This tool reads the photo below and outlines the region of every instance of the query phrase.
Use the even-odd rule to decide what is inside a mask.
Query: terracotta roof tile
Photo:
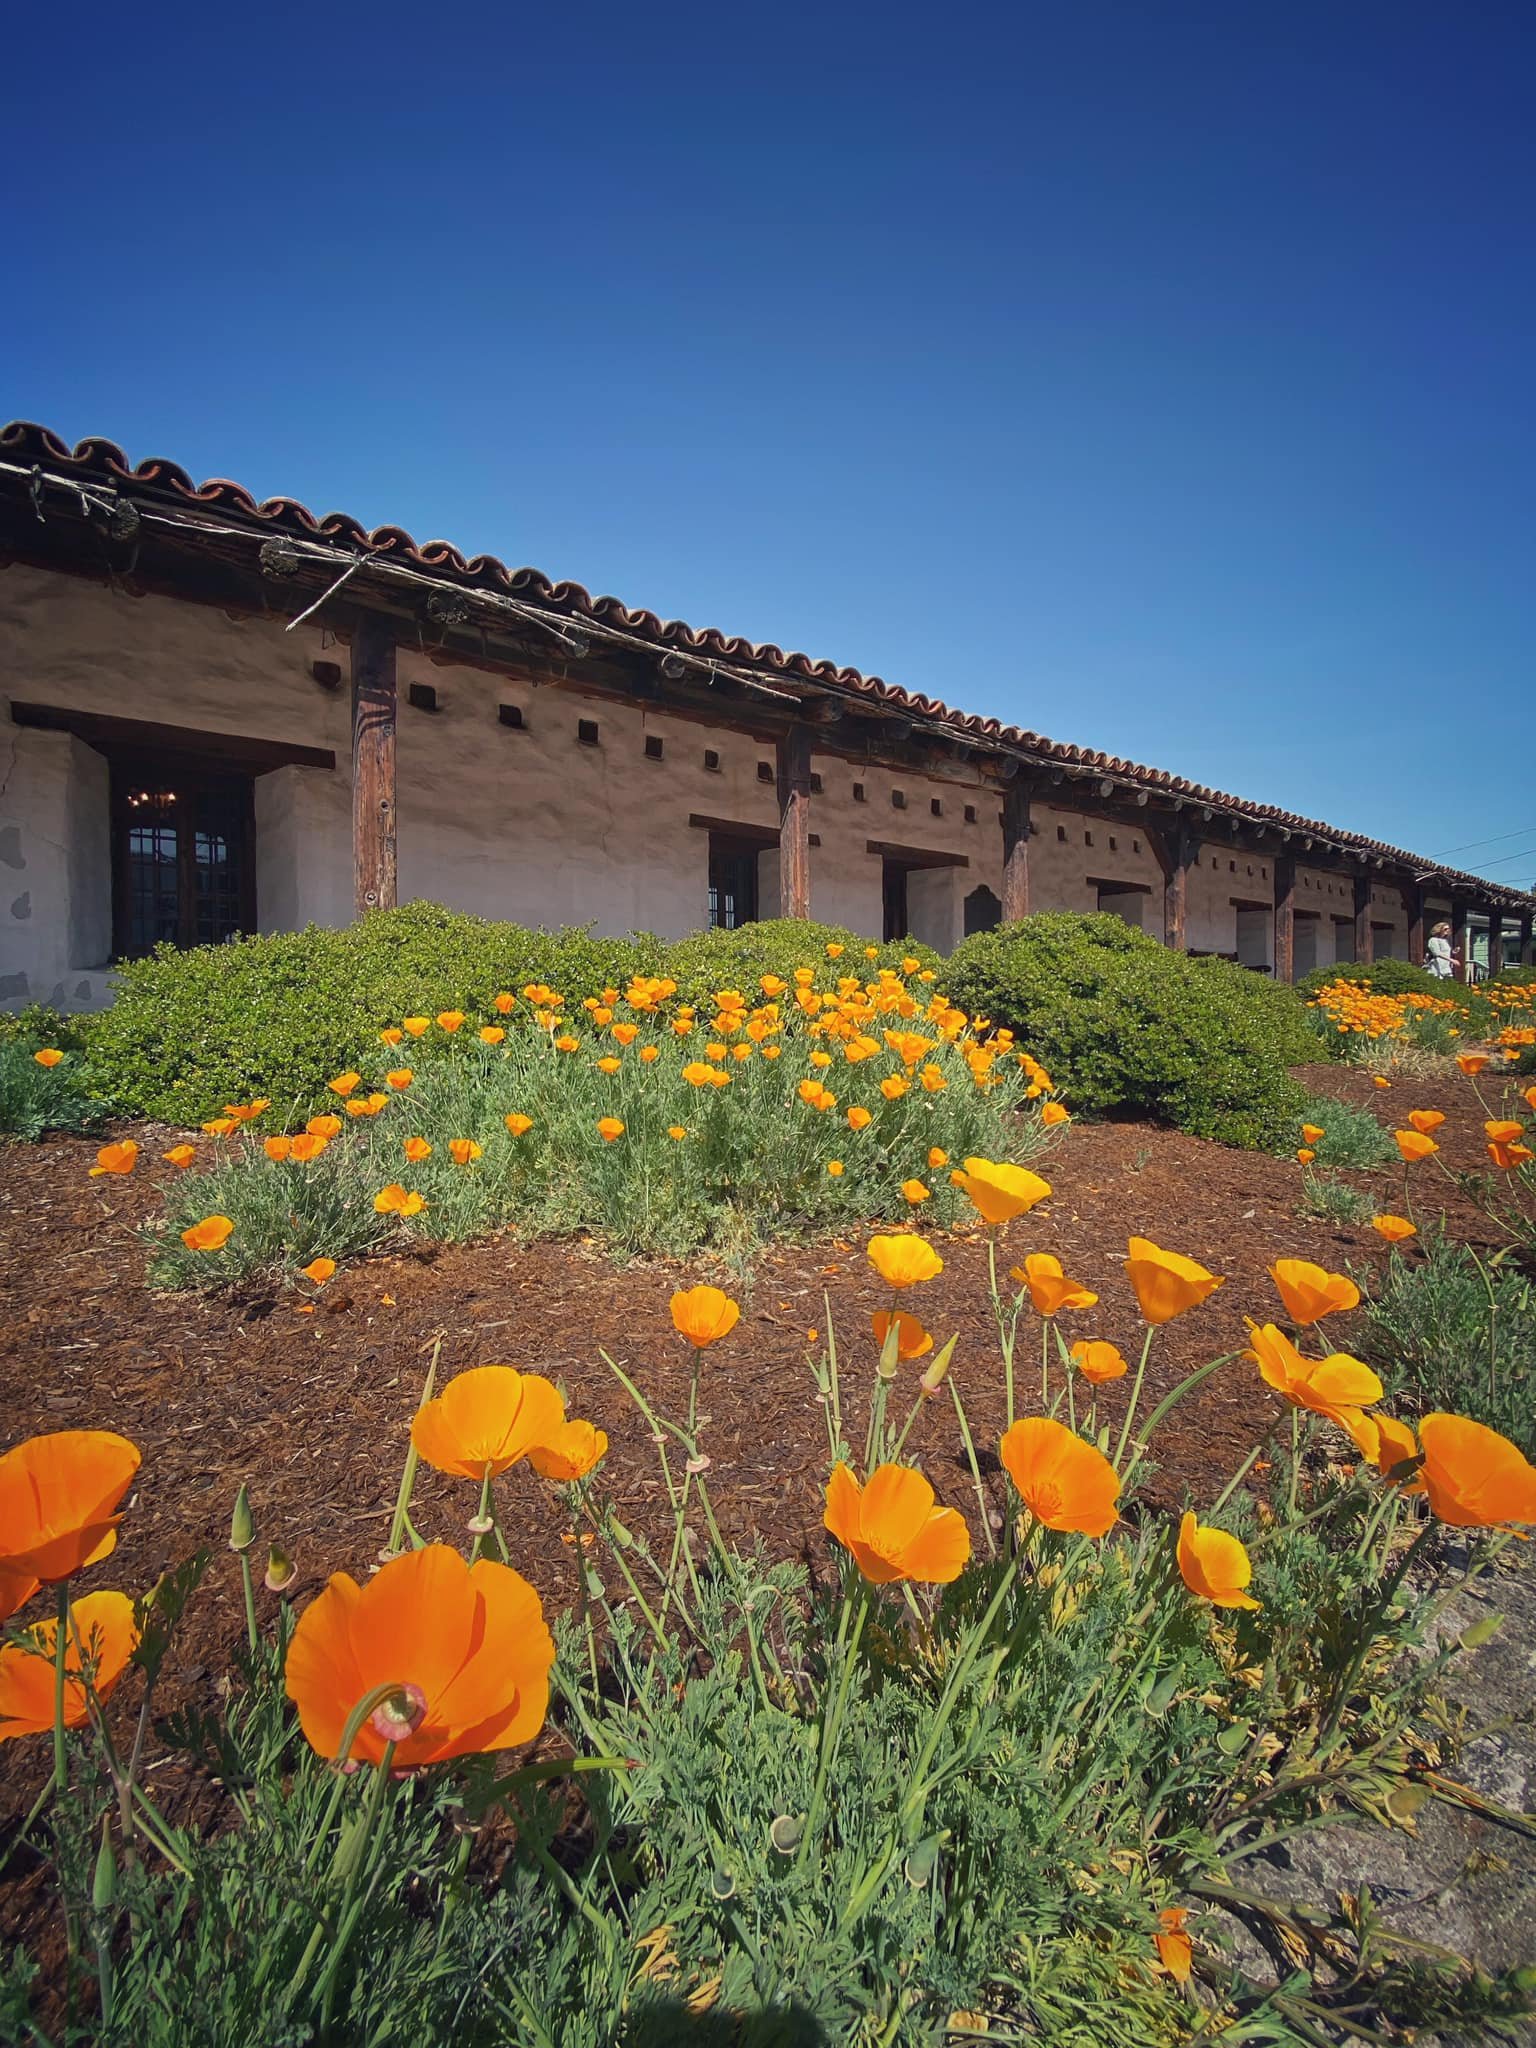
[[[83,481],[91,478],[233,512],[296,536],[367,549],[373,555],[462,580],[467,586],[503,593],[577,620],[585,618],[623,630],[655,645],[749,666],[774,676],[815,683],[879,701],[979,744],[1079,771],[1097,771],[1137,787],[1175,796],[1305,836],[1314,836],[1443,880],[1484,898],[1528,913],[1534,896],[1276,806],[1254,803],[1128,759],[1059,742],[1029,730],[954,710],[939,699],[906,690],[879,677],[711,629],[700,630],[604,595],[595,597],[577,582],[552,580],[533,568],[512,569],[490,554],[465,555],[446,539],[417,542],[405,529],[390,524],[370,531],[344,512],[317,517],[297,500],[278,496],[258,503],[238,482],[215,477],[199,486],[177,463],[154,457],[133,465],[116,443],[92,436],[71,447],[48,429],[23,421],[0,428],[0,457],[18,465],[44,467]]]

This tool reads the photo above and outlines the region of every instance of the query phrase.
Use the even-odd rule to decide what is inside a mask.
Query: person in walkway
[[[1427,970],[1433,977],[1449,979],[1453,977],[1453,963],[1451,943],[1451,926],[1443,922],[1434,926],[1427,947]]]

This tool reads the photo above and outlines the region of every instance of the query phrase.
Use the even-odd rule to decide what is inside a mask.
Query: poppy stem
[[[955,1378],[951,1377],[949,1383],[957,1417],[977,1497],[981,1525],[986,1534],[990,1554],[995,1558],[997,1554],[996,1538],[993,1532],[984,1484],[981,1475],[972,1435]]]
[[[1293,1404],[1291,1411],[1291,1462],[1289,1480],[1288,1509],[1290,1516],[1294,1517],[1297,1511],[1298,1480],[1301,1458],[1300,1409]]]
[[[253,1577],[249,1549],[245,1548],[239,1552],[249,1651],[254,1655],[257,1651],[259,1639],[255,1603]]]
[[[62,1794],[68,1783],[68,1761],[65,1737],[65,1680],[69,1627],[69,1583],[67,1578],[59,1583],[56,1594],[55,1675],[54,1702],[54,1768],[52,1784],[55,1792]]]
[[[321,2023],[322,2033],[329,2027],[342,1962],[362,1907],[354,1903],[359,1882],[371,1850],[380,1812],[393,1768],[396,1744],[388,1741],[371,1780],[364,1810],[338,1858],[345,1857],[342,1899],[335,1923],[336,1931],[317,1991],[322,1998]]]
[[[1125,1418],[1113,1462],[1118,1471],[1121,1465],[1134,1421],[1140,1398],[1155,1326],[1149,1323],[1145,1336]]]
[[[1051,1325],[1049,1318],[1042,1316],[1041,1321],[1041,1406],[1043,1412],[1048,1412],[1049,1406],[1048,1388],[1049,1380],[1049,1342]]]
[[[831,1713],[823,1724],[817,1770],[796,1862],[797,1871],[809,1853],[818,1830],[828,1776],[841,1738],[851,1682],[863,1629],[872,1603],[868,1586],[861,1576],[857,1583],[853,1624],[843,1651],[841,1667]]]
[[[491,1461],[487,1461],[483,1474],[480,1498],[476,1519],[477,1526],[468,1562],[471,1567],[480,1559],[489,1526],[494,1526],[491,1495],[492,1481]]]

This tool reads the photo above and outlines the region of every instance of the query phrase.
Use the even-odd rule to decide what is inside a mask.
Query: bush
[[[1470,993],[1455,982],[1434,977],[1424,968],[1405,961],[1389,958],[1366,963],[1344,962],[1317,967],[1298,980],[1295,987],[1304,1000],[1313,1001],[1323,988],[1339,980],[1346,980],[1383,995],[1422,994],[1442,997]]]
[[[1362,1222],[1370,1213],[1371,1205],[1365,1196],[1348,1184],[1335,1178],[1306,1172],[1303,1177],[1299,1210],[1302,1215],[1322,1221],[1350,1225]]]
[[[949,1181],[949,1165],[973,1154],[1017,1162],[1047,1142],[1041,1115],[1016,1116],[1033,1084],[1009,1044],[973,1040],[942,997],[894,972],[838,993],[770,982],[775,1000],[751,984],[757,1002],[692,1010],[656,989],[623,990],[612,1005],[590,998],[561,1017],[522,998],[446,1029],[422,1017],[417,1038],[391,1026],[396,1045],[373,1046],[330,1105],[321,1156],[300,1162],[287,1155],[282,1129],[299,1121],[304,1105],[280,1100],[218,1131],[212,1170],[180,1173],[167,1189],[167,1227],[151,1262],[161,1282],[228,1281],[261,1270],[302,1268],[319,1255],[341,1261],[405,1229],[462,1241],[512,1223],[534,1235],[595,1228],[613,1248],[679,1254],[706,1243],[731,1254],[763,1235],[911,1214],[914,1194],[924,1217],[946,1226],[970,1208]],[[236,1229],[216,1252],[187,1250],[179,1233],[211,1214],[231,1218]],[[395,1182],[422,1200],[418,1221],[376,1212],[375,1195]],[[461,1162],[451,1145],[478,1147]]]
[[[105,1106],[85,1092],[78,1060],[68,1055],[52,1068],[38,1064],[35,1054],[41,1047],[29,1039],[17,1037],[0,1044],[0,1132],[33,1141],[52,1131],[87,1131],[101,1122],[106,1114]]]
[[[665,965],[649,969],[675,979],[682,1001],[701,1001],[720,989],[736,987],[751,995],[765,972],[790,981],[796,968],[814,965],[819,979],[829,975],[856,975],[862,980],[882,966],[900,967],[903,960],[917,960],[919,972],[928,972],[943,986],[945,961],[934,949],[909,938],[879,946],[849,929],[805,920],[777,919],[760,921],[729,930],[719,929],[693,934],[663,947]],[[828,953],[834,946],[842,949],[830,963]]]
[[[1481,1264],[1469,1249],[1438,1234],[1426,1234],[1417,1256],[1395,1249],[1380,1280],[1365,1293],[1362,1305],[1362,1349],[1380,1367],[1389,1389],[1416,1413],[1447,1411],[1468,1415],[1516,1441],[1528,1456],[1536,1457],[1536,1286],[1515,1267]]]
[[[1323,1136],[1310,1143],[1317,1167],[1367,1170],[1399,1160],[1398,1150],[1386,1129],[1370,1112],[1326,1096],[1308,1096],[1303,1108],[1302,1123],[1323,1131]],[[1304,1140],[1298,1135],[1295,1143],[1300,1147]]]
[[[482,1009],[498,991],[544,982],[574,1001],[610,986],[622,988],[635,972],[670,976],[693,998],[740,980],[750,997],[763,971],[789,978],[795,966],[826,962],[826,945],[843,944],[848,971],[867,972],[866,941],[841,928],[781,920],[686,939],[674,945],[645,935],[600,939],[585,928],[540,932],[415,902],[336,930],[316,927],[183,951],[168,946],[122,968],[114,1006],[91,1020],[87,1036],[89,1080],[129,1112],[187,1125],[201,1122],[229,1103],[261,1094],[320,1108],[328,1078],[374,1057],[379,1030],[414,1012]],[[929,949],[892,944],[876,949],[882,964],[917,955],[930,968],[939,959]]]
[[[1285,1068],[1316,1056],[1305,1010],[1291,991],[1230,963],[1179,955],[1111,916],[1048,913],[965,940],[952,957],[945,976],[948,993],[961,1007],[1007,1025],[1044,1065],[1075,1108],[1089,1113],[1150,1117],[1199,1136],[1246,1148],[1292,1149],[1305,1098]]]

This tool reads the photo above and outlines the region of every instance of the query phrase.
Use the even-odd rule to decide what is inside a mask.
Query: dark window
[[[704,768],[710,772],[719,772],[721,764],[719,752],[706,749],[704,755]]]
[[[580,744],[588,746],[597,746],[599,742],[599,727],[596,720],[578,720],[578,740]]]
[[[909,919],[907,881],[907,868],[886,858],[883,862],[882,884],[883,900],[883,937],[887,942],[903,938],[909,930]]]
[[[858,803],[866,802],[866,788],[862,782],[855,782],[852,786],[853,800]]]
[[[1001,921],[1001,903],[997,896],[983,884],[970,892],[964,900],[964,936],[997,928]]]
[[[114,952],[121,957],[139,957],[165,941],[181,946],[216,943],[253,927],[252,785],[249,777],[149,770],[145,765],[113,762]]]
[[[710,928],[732,929],[756,920],[758,913],[758,847],[711,833],[708,878],[709,887],[708,920]]]
[[[499,722],[505,727],[516,730],[525,729],[524,713],[521,707],[512,703],[501,703],[498,708]]]
[[[759,761],[757,765],[757,778],[760,782],[771,783],[775,781],[776,777],[775,767],[772,763],[765,761]]]
[[[1058,842],[1065,842],[1069,836],[1064,826],[1058,825],[1056,829]]]
[[[1084,836],[1084,845],[1091,848],[1094,844],[1094,839],[1091,831],[1085,831]]]
[[[931,814],[935,817],[941,817],[943,814],[943,804],[941,799],[937,798],[930,799],[930,808]]]
[[[891,794],[892,807],[901,810],[905,809],[907,801],[905,792],[899,789],[892,789]]]
[[[435,713],[439,708],[436,687],[420,683],[411,683],[408,687],[408,702],[412,707],[422,711]]]
[[[968,824],[975,824],[977,820],[977,813],[976,806],[967,803],[964,807],[964,822]]]
[[[1117,839],[1114,835],[1110,835],[1108,844],[1110,850],[1118,850]]]
[[[823,778],[819,772],[812,771],[809,777],[811,794],[821,794],[823,790]]]
[[[657,760],[662,759],[664,754],[664,743],[662,737],[655,735],[646,735],[644,749],[646,758]]]

